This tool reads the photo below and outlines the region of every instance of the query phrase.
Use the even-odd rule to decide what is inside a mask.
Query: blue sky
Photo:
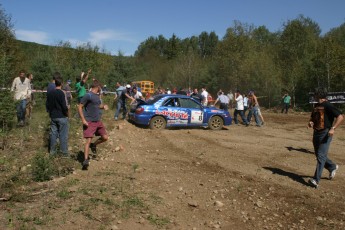
[[[43,44],[54,45],[61,41],[70,41],[72,45],[82,44],[86,42],[96,45],[116,55],[120,51],[126,55],[133,55],[139,44],[150,36],[157,36],[161,34],[168,39],[174,34],[182,39],[194,35],[198,36],[203,31],[209,32],[214,31],[221,38],[225,35],[226,29],[233,26],[234,20],[257,26],[265,25],[272,33],[282,29],[283,23],[296,18],[301,14],[314,20],[322,28],[322,33],[326,33],[332,28],[337,27],[345,22],[345,0],[339,0],[175,0],[171,1],[163,0],[61,0],[1,0],[0,3],[7,14],[11,16],[17,39]]]

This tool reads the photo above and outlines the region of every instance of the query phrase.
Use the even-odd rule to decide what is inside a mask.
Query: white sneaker
[[[335,176],[336,172],[338,169],[339,168],[337,164],[336,167],[336,168],[330,172],[329,176],[329,180],[332,180]]]
[[[311,186],[317,189],[318,188],[318,184],[315,179],[309,179],[309,181],[308,181]]]

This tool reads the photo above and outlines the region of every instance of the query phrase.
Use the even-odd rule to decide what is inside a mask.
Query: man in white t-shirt
[[[208,92],[207,92],[205,87],[202,88],[202,93],[201,94],[203,97],[203,101],[202,102],[203,106],[207,106],[208,104]]]
[[[242,120],[244,125],[248,126],[250,124],[247,121],[247,120],[244,115],[244,106],[243,97],[238,89],[235,94],[236,106],[234,113],[234,120],[235,124],[239,124],[238,123],[237,115],[240,114]]]
[[[140,99],[144,100],[144,97],[143,97],[141,92],[138,91],[137,87],[133,87],[132,89],[133,93],[133,98],[136,99]]]
[[[25,122],[25,116],[27,101],[31,96],[31,85],[30,81],[26,76],[24,71],[23,70],[19,72],[19,76],[15,78],[12,84],[11,91],[14,92],[14,100],[19,101],[16,106],[17,112],[18,125],[20,126],[24,126]]]

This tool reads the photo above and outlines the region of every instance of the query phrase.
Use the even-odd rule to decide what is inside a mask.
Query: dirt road
[[[37,189],[45,188],[49,192],[33,197],[31,201],[24,205],[18,203],[16,207],[32,207],[21,214],[27,217],[30,212],[45,213],[50,219],[42,219],[43,225],[34,225],[38,229],[143,229],[334,229],[345,229],[345,156],[344,152],[345,130],[343,125],[337,130],[330,149],[330,156],[340,167],[333,181],[328,180],[328,173],[325,169],[319,189],[313,189],[307,185],[308,178],[313,175],[316,163],[311,142],[312,131],[307,129],[308,114],[280,114],[265,112],[265,123],[263,127],[232,125],[220,131],[213,131],[205,129],[171,129],[160,131],[155,131],[134,126],[126,121],[117,121],[110,130],[110,141],[99,149],[98,160],[92,161],[88,171],[77,170],[64,179],[38,184]]]

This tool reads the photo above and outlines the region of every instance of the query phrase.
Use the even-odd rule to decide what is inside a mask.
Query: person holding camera
[[[281,113],[283,113],[285,109],[285,114],[289,113],[288,112],[288,110],[291,104],[291,98],[288,93],[285,93],[283,97],[282,96],[283,102],[283,107],[281,111]]]

